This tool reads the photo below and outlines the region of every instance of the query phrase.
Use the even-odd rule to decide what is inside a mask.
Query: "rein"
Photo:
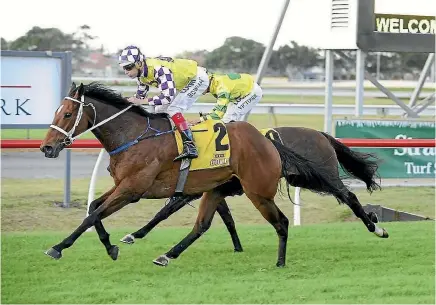
[[[61,128],[55,125],[50,125],[50,127],[60,132],[66,136],[63,142],[64,145],[67,146],[71,145],[75,140],[84,134],[112,120],[118,116],[129,110],[134,105],[130,105],[124,109],[105,119],[97,124],[95,124],[96,118],[97,113],[95,107],[92,103],[85,104],[84,95],[82,95],[80,101],[76,99],[69,97],[64,98],[75,102],[80,104],[75,123],[70,131],[68,132]],[[113,155],[121,152],[126,150],[130,147],[140,142],[138,141],[144,140],[150,138],[157,137],[165,134],[174,132],[174,130],[162,131],[156,129],[150,126],[150,119],[151,118],[147,117],[147,127],[145,131],[139,136],[134,140],[124,144],[117,148],[109,152],[109,155]],[[92,127],[73,137],[76,128],[79,124],[83,114],[83,108],[88,106],[92,107],[94,114],[94,119]],[[154,131],[157,133],[147,136],[143,136],[150,130]]]

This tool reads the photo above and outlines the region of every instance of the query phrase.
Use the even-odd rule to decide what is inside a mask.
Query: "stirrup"
[[[192,143],[193,148],[191,149],[187,148],[185,149],[186,146],[184,146],[184,148],[181,154],[174,159],[174,161],[178,161],[186,158],[191,159],[199,158],[198,157],[198,151],[194,145]],[[184,144],[187,145],[189,144]]]
[[[182,160],[187,158],[189,159],[193,159],[198,158],[198,152],[197,154],[193,154],[183,153],[181,154],[174,159],[174,161],[177,161]]]

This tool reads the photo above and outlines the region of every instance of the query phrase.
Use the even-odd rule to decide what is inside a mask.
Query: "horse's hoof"
[[[235,247],[234,252],[243,252],[243,248],[242,247],[240,248],[236,248]]]
[[[52,258],[57,260],[61,258],[62,258],[62,253],[58,251],[53,248],[50,248],[50,249],[44,252],[47,255]]]
[[[369,212],[371,213],[368,213],[368,216],[373,223],[378,223],[379,221],[377,214],[373,212]]]
[[[285,262],[278,262],[277,261],[276,266],[280,268],[285,267]]]
[[[153,263],[156,265],[165,267],[169,264],[170,258],[169,259],[166,255],[162,255],[157,258],[158,259],[153,260]]]
[[[379,237],[384,238],[388,238],[389,236],[389,235],[385,229],[384,228],[380,228],[376,226],[375,229],[375,231],[373,233]]]
[[[112,245],[110,249],[108,250],[108,254],[114,261],[117,260],[119,252],[119,247],[115,245]]]
[[[120,240],[120,241],[127,244],[133,244],[135,241],[135,239],[133,235],[129,234],[125,236]]]

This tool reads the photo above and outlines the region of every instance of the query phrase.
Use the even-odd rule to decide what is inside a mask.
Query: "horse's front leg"
[[[94,225],[95,228],[100,240],[105,247],[108,254],[113,260],[116,260],[118,256],[119,248],[115,245],[110,244],[110,238],[109,240],[110,235],[105,229],[101,220],[97,219]],[[89,214],[90,214],[94,211],[107,199],[109,195],[113,193],[116,188],[116,186],[113,187],[113,188],[92,202],[91,202],[89,210]]]
[[[69,247],[88,229],[100,221],[104,218],[109,216],[129,203],[138,201],[141,197],[153,183],[160,169],[160,163],[158,159],[154,159],[151,163],[140,171],[131,176],[124,178],[115,188],[105,201],[83,220],[82,224],[69,236],[60,243],[54,246],[44,253],[55,259],[60,259],[62,256],[62,250]],[[118,255],[118,251],[116,251],[116,256]]]
[[[71,235],[66,238],[60,243],[54,246],[44,253],[55,259],[60,259],[62,256],[62,251],[67,248],[71,247],[76,240],[89,228],[93,226],[103,218],[108,216],[133,201],[132,194],[128,189],[118,186],[110,196],[97,208],[88,216],[84,219],[82,223]],[[141,195],[135,195],[139,197]]]

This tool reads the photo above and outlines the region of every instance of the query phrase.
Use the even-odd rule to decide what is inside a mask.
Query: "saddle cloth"
[[[229,139],[225,125],[222,121],[216,120],[207,120],[191,127],[192,132],[194,137],[194,141],[197,147],[199,157],[192,160],[190,168],[190,171],[194,171],[198,170],[225,167],[230,165],[230,160],[231,152]],[[175,137],[179,154],[183,151],[183,144],[181,136],[177,129],[175,132]]]
[[[258,131],[262,132],[260,133],[269,139],[277,141],[283,144],[283,142],[280,136],[280,135],[275,129],[271,128],[265,128]]]

